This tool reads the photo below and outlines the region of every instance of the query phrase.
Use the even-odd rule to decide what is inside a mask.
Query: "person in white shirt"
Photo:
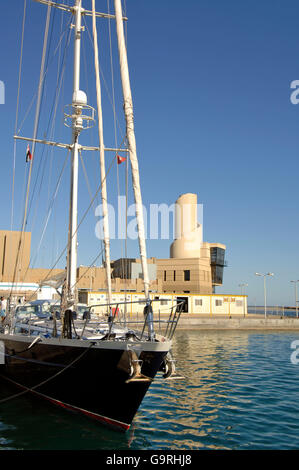
[[[2,297],[0,299],[0,316],[2,323],[4,322],[6,315],[6,310],[7,300]]]

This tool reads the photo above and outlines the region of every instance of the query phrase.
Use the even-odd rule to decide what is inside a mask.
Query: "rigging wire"
[[[49,206],[50,200],[50,193],[51,189],[52,173],[54,157],[54,147],[52,147],[51,152],[49,169],[48,190],[48,197],[47,202]],[[52,244],[52,255],[51,262],[54,258],[54,248],[56,240],[56,216],[55,209],[54,210],[52,222],[53,235]],[[61,61],[62,49],[60,41],[58,50],[59,50],[57,62],[58,65],[56,81],[56,91],[59,86],[60,74],[59,65]],[[56,113],[57,115],[58,98],[56,102],[53,120],[52,121],[52,128],[50,134],[50,139],[54,141]],[[64,16],[62,13],[61,17],[60,28],[60,37],[62,36],[64,20]],[[62,82],[60,87],[59,96],[64,82],[64,71],[62,79],[61,77]]]
[[[115,148],[117,148],[117,139],[116,118],[115,95],[114,79],[113,62],[112,44],[111,31],[111,21],[109,17],[108,21],[109,41],[110,61],[111,79],[112,99],[112,103],[114,123],[114,134]],[[120,166],[116,165],[116,175],[117,183],[118,201],[120,196],[119,171],[119,167]],[[123,248],[123,244],[121,241],[120,245],[121,249],[121,264],[122,276],[124,276],[124,265]],[[107,4],[108,14],[110,14],[110,4],[109,0],[107,0]]]
[[[114,124],[115,144],[116,148],[121,146],[117,146],[117,125],[122,135],[123,133],[122,128],[120,124],[119,120],[117,116],[115,102],[115,88],[114,83],[113,62],[112,51],[111,28],[111,21],[109,17],[108,22],[109,33],[110,55],[111,78],[112,82],[112,97],[110,92],[104,75],[102,69],[100,69],[100,73],[112,108],[113,114]],[[90,41],[92,47],[94,48],[94,44],[91,37],[87,23],[84,18],[86,28]],[[118,170],[118,164],[117,167],[117,179],[118,197],[120,194],[120,190]],[[123,244],[121,241],[121,257],[123,261]],[[109,0],[107,0],[108,15],[110,12],[110,7]],[[127,242],[125,239],[125,253],[127,253]],[[128,204],[127,199],[127,194],[126,197],[126,209]],[[127,226],[127,215],[126,216],[126,228]],[[125,141],[125,137],[123,137],[123,142]],[[124,273],[124,266],[122,269]],[[125,212],[127,213],[127,208]]]
[[[59,96],[61,91],[62,83],[64,79],[64,75],[66,63],[66,53],[70,40],[70,31],[67,38],[64,50],[63,58],[59,66],[57,82],[60,75],[60,81],[59,86],[56,87],[56,95],[55,100],[53,103],[50,115],[48,124],[47,133],[48,133],[50,125],[51,117],[52,121],[51,136],[54,132],[55,119],[57,110]],[[52,57],[51,63],[56,53],[62,43],[62,40],[66,33],[65,30],[61,35],[59,42],[54,52],[53,58]],[[34,190],[30,202],[28,212],[28,216],[31,211],[31,208],[35,190],[36,188],[36,182],[34,188]],[[43,178],[45,170],[45,162],[44,164],[44,168],[39,190],[40,195],[42,184]],[[29,261],[25,274],[23,276],[23,280],[25,280],[29,267],[30,263]],[[33,220],[33,227],[35,222],[37,208],[36,206],[35,212],[35,216]],[[44,77],[44,79],[46,75],[48,70],[49,65],[48,64]],[[49,64],[49,53],[47,63]],[[22,247],[22,252],[24,249],[24,244]],[[34,256],[37,258],[38,253]],[[71,22],[68,22],[67,26],[68,28],[68,24]],[[59,65],[60,60],[58,60]],[[54,114],[52,113],[54,109]],[[39,251],[40,244],[38,249]],[[22,260],[22,254],[21,257]]]
[[[113,61],[113,54],[111,32],[111,21],[109,16],[108,22],[109,38],[110,60],[111,77],[112,99],[112,103],[114,122],[114,130],[115,146],[117,149],[117,121],[115,99],[115,86],[114,82]],[[122,269],[122,275],[125,280],[125,294],[127,289],[127,277],[124,264],[124,256],[127,260],[127,209],[128,205],[127,182],[128,160],[126,158],[126,204],[125,223],[126,227],[125,244],[124,242],[125,247],[124,252],[125,250],[125,257],[123,254],[123,242],[120,243],[121,249],[121,255],[122,263],[121,261]],[[119,168],[118,164],[116,170],[117,175],[117,179],[118,199],[120,196]],[[110,0],[107,0],[107,4],[108,14],[110,14]]]
[[[89,96],[89,75],[87,71],[87,63],[85,46],[85,42],[83,38],[85,39],[86,35],[82,35],[82,42],[83,58],[84,66],[85,78],[86,82],[87,96]],[[90,187],[86,170],[84,164],[82,154],[80,150],[80,155],[85,178],[90,196],[92,199],[91,191]],[[95,183],[96,185],[97,183],[97,172],[95,171],[93,172]],[[102,248],[104,251],[104,243],[102,239],[101,242]],[[99,205],[100,204],[99,199],[97,196],[97,205]],[[95,158],[96,164],[98,164],[99,163],[97,158],[96,160]],[[93,146],[96,146],[95,142]]]
[[[103,247],[96,257],[86,269],[83,273],[76,281],[72,287],[72,288],[76,287],[76,286],[79,282],[87,273],[93,267],[96,262],[100,257],[103,253],[104,252],[104,248]]]
[[[51,112],[49,118],[47,132],[48,133],[50,125],[51,118],[53,114],[53,108],[54,110],[54,114],[52,122],[52,132],[53,132],[56,113],[59,96],[61,87],[61,82],[59,87],[56,88],[56,99],[53,103]],[[51,33],[46,63],[46,71],[43,78],[44,80],[48,72],[49,64],[50,46],[51,46],[54,24],[55,14],[52,20]],[[39,166],[34,187],[29,205],[28,212],[28,217],[31,210],[32,203],[34,195],[36,188],[37,180],[40,169],[41,163],[41,159]],[[41,192],[42,184],[45,172],[46,160],[44,160],[43,171],[39,191],[39,195]],[[65,31],[61,36],[57,46],[54,52],[54,57],[58,49],[60,50],[62,39],[63,35],[64,37]],[[65,68],[64,64],[65,54],[60,67],[60,69],[64,66],[62,74],[60,71],[61,79],[63,79],[64,69]],[[30,265],[30,259],[29,263],[26,269],[25,273],[22,277],[24,282]],[[37,208],[40,198],[38,198],[35,210],[35,216],[33,220],[33,227],[34,225],[34,221],[36,217],[37,212]],[[21,248],[22,252],[20,258],[23,259],[24,243]],[[65,50],[69,42],[69,38],[65,46]],[[39,251],[40,246],[39,244],[38,251]],[[61,24],[61,30],[62,28],[62,22]],[[42,154],[44,154],[44,148]],[[58,74],[59,77],[59,71]]]
[[[100,184],[89,205],[85,211],[75,231],[74,232],[73,237],[76,235],[79,229],[86,217],[96,198],[100,191],[101,191],[104,180],[100,182]],[[40,285],[46,282],[51,274],[55,267],[61,259],[67,250],[68,246],[68,242],[58,257],[55,262],[49,270],[47,274],[40,283]],[[106,180],[112,168],[115,161],[116,161],[116,157],[114,157],[106,173]],[[36,293],[38,292],[39,288],[36,289],[36,290],[32,292],[31,296],[29,297],[28,302],[32,299],[33,299]]]
[[[103,73],[102,68],[100,68],[100,72],[101,78],[103,82],[108,98],[113,110],[113,100],[109,91],[109,88],[106,81],[105,77]],[[90,32],[88,26],[84,17],[83,18],[83,19],[85,26],[91,45],[91,46],[93,49],[94,50],[93,40],[92,40]],[[124,135],[124,134],[122,130],[122,127],[118,118],[116,114],[116,119],[119,129],[119,130],[123,137]]]
[[[23,119],[16,132],[16,135],[19,135],[23,127],[24,123],[26,120],[36,98],[38,93],[38,89],[33,95],[30,103],[24,115]],[[57,50],[60,46],[61,41],[62,43],[63,38],[67,32],[67,29],[71,22],[71,18],[70,17],[68,24],[66,25],[66,29],[62,35],[54,52],[53,55],[52,59],[51,59],[49,64],[48,67],[50,66],[57,52]],[[47,68],[44,75],[44,79],[48,72],[48,68]]]
[[[49,48],[46,44],[45,52],[48,49],[44,67],[46,71],[43,78],[41,97],[41,100],[39,108],[35,138],[36,138],[39,126],[41,113],[40,112],[41,107],[44,100],[45,90],[45,85],[48,68],[49,61],[50,49],[52,41],[56,10],[55,8],[54,13],[51,19],[51,28],[49,24],[50,33]],[[36,189],[37,181],[41,166],[42,162],[42,158],[40,158],[36,177],[33,190],[29,204],[27,215],[26,225],[27,227],[29,215],[31,211],[31,207],[34,195]],[[43,170],[40,185],[39,194],[40,194],[45,171],[46,161],[44,158]],[[35,212],[36,213],[40,198],[38,198],[37,201]],[[22,247],[21,260],[23,259],[24,244]],[[34,150],[32,150],[32,154],[36,154]],[[48,128],[50,124],[50,119],[49,117]],[[42,157],[44,153],[44,147],[43,150]],[[46,136],[44,134],[44,139]],[[33,141],[34,148],[35,146]],[[24,275],[23,278],[24,280]]]
[[[56,94],[55,103],[54,102],[52,108],[51,112],[51,116],[53,114],[52,121],[52,124],[50,134],[52,137],[54,134],[54,130],[57,111],[58,101],[60,96],[62,84],[64,79],[65,66],[65,62],[64,65],[62,73],[60,78],[60,82],[59,86],[56,90]],[[41,193],[42,185],[46,168],[46,159],[44,159],[44,162],[43,171],[40,183],[38,194],[40,194]],[[37,202],[35,208],[35,212],[32,223],[32,227],[34,227],[37,215],[37,210],[39,201],[38,197]],[[32,203],[33,203],[34,192],[33,192],[31,200],[31,203],[30,208],[28,212],[30,211]],[[47,134],[48,133],[50,122],[49,122],[47,130]],[[52,147],[52,158],[53,156],[54,150]],[[44,148],[43,150],[42,157],[44,153]],[[38,249],[39,251],[40,245],[40,244],[39,244]],[[35,186],[34,190],[35,192],[36,187]],[[38,252],[36,256],[37,258],[38,254]],[[53,113],[53,109],[54,109],[54,113]]]
[[[49,30],[50,10],[48,5],[47,19],[46,23],[46,27],[44,39],[44,46],[42,60],[42,65],[41,69],[39,86],[38,91],[38,97],[36,111],[36,115],[34,129],[34,135],[36,139],[40,116],[40,108],[43,97],[44,89],[44,79],[48,69],[49,53],[48,54],[46,62],[46,71],[44,75],[43,73],[45,66],[45,55],[46,53]],[[28,210],[28,197],[30,185],[32,168],[32,162],[31,160],[29,171],[27,189],[26,193],[25,210],[22,227],[22,234],[24,231],[28,220],[28,216],[30,212],[33,196],[32,196]],[[116,114],[115,105],[114,88],[113,84],[113,90],[112,105],[114,114],[115,128],[115,137],[116,135],[116,121],[119,125]],[[57,100],[54,113],[56,116],[57,104]],[[51,34],[50,38],[51,38],[53,29],[53,21],[52,26]],[[35,148],[35,141],[33,147],[33,155]],[[116,158],[116,155],[111,163],[112,164]],[[100,188],[97,189],[96,196],[98,193]],[[46,224],[47,226],[49,218],[47,218]],[[78,229],[82,222],[82,220],[77,228]],[[88,28],[87,29],[89,36],[90,36]],[[106,87],[105,79],[103,79],[105,84]],[[84,219],[86,214],[85,213],[83,217]],[[84,164],[81,156],[82,163]],[[92,205],[94,201],[94,197],[92,203]],[[42,237],[42,239],[44,235],[44,231]],[[19,249],[21,246],[20,242]],[[54,266],[58,263],[56,262]],[[117,140],[117,137],[114,138]],[[52,111],[53,113],[53,106]],[[112,80],[113,83],[113,77]],[[49,124],[48,127],[49,130]]]
[[[80,158],[81,162],[85,179],[89,194],[91,201],[92,199],[92,194],[90,185],[88,177],[82,155],[82,151],[81,149],[79,150]]]
[[[101,180],[103,180],[102,191],[103,218],[104,234],[105,257],[106,267],[106,278],[108,294],[108,302],[111,303],[112,292],[111,281],[110,243],[109,225],[108,216],[107,193],[105,159],[105,153],[103,131],[102,103],[99,59],[98,46],[98,38],[96,22],[95,0],[92,0],[92,26],[93,32],[94,54],[94,64],[96,80],[96,95],[98,114],[99,151],[101,174]]]
[[[16,132],[18,123],[20,94],[21,82],[22,69],[23,55],[24,37],[26,17],[27,0],[24,0],[23,21],[22,26],[21,47],[19,65],[18,85],[17,98],[16,114],[15,123],[15,134]],[[14,190],[15,180],[16,158],[16,140],[14,140],[13,166],[12,190],[12,196],[11,219],[11,232],[13,228],[14,208]]]
[[[51,14],[51,7],[49,3],[48,5],[44,38],[42,58],[38,91],[38,96],[37,100],[35,120],[33,137],[36,139],[37,129],[39,117],[41,100],[42,94],[43,82],[44,68],[46,55],[46,51],[48,40],[49,27]],[[26,194],[25,206],[23,219],[21,232],[20,234],[18,247],[17,251],[15,269],[14,268],[12,287],[13,287],[16,278],[17,270],[22,243],[22,241],[24,234],[27,221],[27,213],[29,196],[29,192],[32,172],[33,160],[30,160],[30,164],[28,178]],[[32,154],[34,158],[35,146],[35,142],[33,142]],[[12,288],[9,296],[11,299],[12,292]]]
[[[58,102],[59,99],[66,66],[66,57],[70,40],[71,31],[69,29],[69,34],[65,45],[63,57],[60,67],[59,74],[60,78],[60,82],[59,86],[56,86],[55,93],[50,113],[47,127],[44,138],[48,135],[51,121],[52,119],[52,125],[50,135],[53,135],[57,110]],[[44,163],[43,166],[42,176],[40,182],[38,194],[40,194],[41,189],[45,172],[46,164],[47,159],[42,159],[45,151],[45,147],[44,145],[40,160],[31,197],[28,212],[28,216],[30,214],[36,190],[37,186],[38,179],[41,167],[42,162]],[[39,199],[38,197],[37,202],[35,209],[35,215],[34,219],[35,221]],[[34,226],[34,221],[33,222],[33,228]]]
[[[49,205],[48,211],[46,217],[44,226],[37,250],[34,260],[36,259],[38,256],[41,245],[48,225],[51,215],[54,203],[58,193],[64,171],[70,154],[70,150],[69,150],[65,159],[64,162],[63,166],[58,179],[55,190]],[[24,275],[24,280],[26,277],[27,273],[29,269],[29,264]],[[34,265],[34,261],[32,264]]]

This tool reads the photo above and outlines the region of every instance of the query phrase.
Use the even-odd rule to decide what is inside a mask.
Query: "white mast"
[[[142,200],[140,187],[139,174],[139,169],[137,157],[135,136],[134,131],[133,108],[132,98],[127,58],[127,54],[124,35],[123,21],[121,0],[114,0],[119,54],[121,78],[122,82],[124,105],[124,109],[126,121],[126,131],[129,149],[130,160],[132,169],[132,177],[135,200],[136,208],[136,215],[138,227],[139,244],[141,261],[144,280],[145,297],[149,299],[149,281],[146,250],[144,225]]]
[[[102,114],[101,91],[100,76],[98,54],[98,45],[96,23],[95,0],[92,0],[92,20],[93,28],[94,50],[94,55],[96,78],[97,105],[98,113],[99,144],[100,150],[100,160],[102,192],[101,190],[102,197],[103,215],[104,241],[105,251],[106,269],[106,273],[108,296],[108,303],[110,304],[112,299],[111,276],[110,247],[109,223],[108,218],[107,193],[105,161],[105,152],[103,132],[103,118]]]
[[[80,117],[80,104],[86,104],[86,97],[84,93],[80,92],[80,59],[81,37],[81,20],[82,0],[77,0],[74,7],[75,15],[75,31],[74,54],[73,89],[73,93],[72,104],[75,116],[73,119],[72,144],[73,144],[72,151],[71,185],[70,202],[70,210],[68,250],[67,265],[67,300],[69,304],[76,304],[77,252],[77,216],[78,194],[78,139],[82,126],[82,120]]]

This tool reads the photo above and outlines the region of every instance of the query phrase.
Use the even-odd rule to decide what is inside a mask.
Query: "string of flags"
[[[26,156],[26,162],[28,162],[32,160],[32,155],[30,149],[29,144],[27,145]],[[125,157],[119,156],[121,155],[117,155],[117,164],[121,164],[122,162],[126,161],[127,158]]]

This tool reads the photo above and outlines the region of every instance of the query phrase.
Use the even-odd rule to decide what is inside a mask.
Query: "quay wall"
[[[299,319],[295,318],[275,318],[271,317],[266,319],[263,317],[258,315],[253,318],[246,316],[237,318],[205,317],[205,318],[192,315],[186,316],[182,315],[177,326],[178,329],[189,329],[212,330],[287,330],[285,331],[295,330],[299,332]]]

